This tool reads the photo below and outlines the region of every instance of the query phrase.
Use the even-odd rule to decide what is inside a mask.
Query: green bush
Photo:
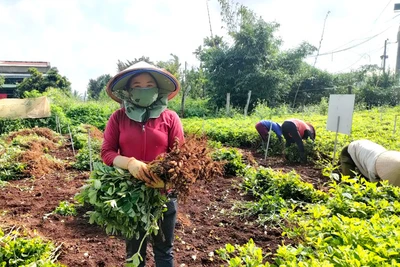
[[[77,215],[77,210],[76,212],[75,204],[71,203],[70,203],[67,201],[61,201],[54,211],[54,213],[59,214],[65,216],[73,216]]]
[[[76,155],[76,160],[73,165],[73,167],[79,170],[90,170],[90,156],[91,154],[92,164],[99,161],[101,164],[102,160],[100,154],[100,153],[102,142],[98,140],[92,140],[91,143],[91,152],[87,144],[82,148],[79,151]]]
[[[270,168],[259,167],[259,169],[254,172],[246,172],[245,178],[243,182],[243,186],[244,190],[257,198],[258,199],[265,194],[273,196],[278,195],[286,200],[292,200],[301,202],[312,203],[318,202],[327,199],[327,195],[321,191],[314,189],[312,184],[302,181],[300,176],[294,170],[288,173],[284,173],[280,171],[275,171]]]
[[[186,118],[193,117],[208,117],[213,115],[213,108],[209,103],[209,99],[200,99],[186,98],[185,101],[184,116],[182,116]],[[181,98],[176,97],[168,103],[168,108],[175,111],[176,112],[181,116]]]
[[[320,159],[320,155],[314,143],[309,139],[305,140],[307,141],[303,141],[305,154],[308,162],[310,162],[315,161]],[[297,146],[298,145],[294,143],[287,147],[285,149],[285,157],[288,162],[295,163],[300,163],[301,161],[299,149]]]
[[[0,229],[0,266],[15,267],[26,266],[49,267],[62,267],[65,266],[54,262],[57,258],[57,248],[50,242],[44,242],[40,237],[28,238],[26,234],[13,230],[6,234]]]
[[[105,106],[100,104],[96,102],[90,102],[83,104],[75,104],[71,105],[69,109],[66,112],[67,117],[70,119],[73,125],[88,124],[92,125],[103,131],[107,122],[113,111],[115,111],[113,107]]]
[[[235,148],[222,148],[215,150],[212,154],[212,156],[213,160],[220,161],[225,161],[224,170],[225,174],[230,175],[241,175],[243,171],[246,166],[242,161],[242,154]]]
[[[257,247],[252,239],[250,239],[247,244],[241,245],[243,246],[237,245],[226,244],[224,248],[217,249],[216,251],[219,257],[223,260],[227,262],[229,267],[236,267],[249,266],[256,267],[267,267],[272,266],[267,262],[263,264],[264,258],[263,253],[261,248]]]

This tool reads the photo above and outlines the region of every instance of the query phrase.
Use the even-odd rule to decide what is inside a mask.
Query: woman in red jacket
[[[183,127],[177,114],[173,111],[167,109],[167,102],[179,92],[180,86],[176,78],[168,72],[145,62],[138,62],[115,76],[109,82],[106,89],[109,96],[119,103],[123,103],[123,107],[112,114],[107,124],[104,134],[104,139],[101,151],[101,157],[107,165],[126,169],[137,179],[144,181],[147,186],[155,188],[164,188],[164,182],[148,169],[146,163],[155,159],[159,154],[167,152],[171,149],[175,140],[184,141]],[[173,266],[173,242],[176,217],[177,203],[176,198],[172,198],[167,204],[168,210],[165,212],[160,226],[162,231],[156,236],[152,236],[154,243],[153,248],[156,266]],[[126,240],[127,259],[131,258],[133,254],[137,252],[144,235],[144,231],[138,239]],[[140,253],[143,259],[140,266],[145,266],[147,242],[143,242]]]
[[[290,119],[284,121],[282,125],[282,133],[286,141],[286,147],[289,147],[292,143],[296,143],[298,147],[302,163],[303,162],[307,162],[304,149],[303,139],[311,138],[312,141],[314,141],[316,136],[315,129],[311,124],[298,119]]]

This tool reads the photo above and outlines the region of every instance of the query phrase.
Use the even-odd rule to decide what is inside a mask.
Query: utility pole
[[[398,46],[397,51],[396,64],[396,68],[395,73],[398,74],[399,74],[400,70],[400,27],[399,27],[397,35],[397,40]]]
[[[400,73],[400,27],[399,27],[397,35],[397,40],[398,46],[397,51],[396,62],[396,66],[395,73],[398,74]],[[395,3],[394,8],[394,12],[396,12],[400,11],[400,3]]]
[[[385,73],[386,60],[388,57],[386,54],[387,48],[386,50],[387,46],[387,43],[388,39],[386,39],[384,43],[384,53],[381,57],[382,60],[383,58],[383,73]]]

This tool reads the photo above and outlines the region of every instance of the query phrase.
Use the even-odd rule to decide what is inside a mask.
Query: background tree
[[[2,87],[5,82],[5,78],[2,76],[0,76],[0,88],[2,88]]]
[[[112,77],[110,74],[104,74],[94,79],[90,79],[88,84],[87,86],[87,90],[88,98],[91,99],[98,100],[100,94],[107,84],[108,82]]]
[[[141,58],[136,58],[133,60],[126,60],[126,62],[124,62],[120,60],[118,60],[117,65],[117,71],[120,72],[124,70],[134,64],[140,61],[144,61],[150,64],[155,64],[149,59],[151,58],[144,56],[139,57]]]
[[[66,93],[70,94],[71,92],[70,83],[66,77],[59,74],[57,68],[53,67],[44,75],[35,68],[28,69],[29,74],[30,72],[30,77],[24,79],[21,83],[17,85],[17,95],[21,98],[24,94],[24,92],[29,91],[36,90],[40,93],[45,92],[47,88],[52,87],[57,88]]]
[[[258,99],[265,100],[269,105],[274,106],[282,103],[291,89],[293,81],[291,75],[299,69],[303,59],[314,51],[314,47],[306,43],[297,48],[284,53],[280,53],[281,40],[274,35],[279,27],[278,23],[267,23],[260,17],[243,5],[234,4],[225,0],[219,0],[222,10],[222,20],[226,23],[229,37],[233,40],[231,45],[223,41],[221,37],[205,38],[203,47],[199,47],[195,52],[206,71],[208,93],[217,106],[225,105],[227,92],[231,94],[231,101],[234,106],[245,107],[248,91],[252,91],[250,109]]]

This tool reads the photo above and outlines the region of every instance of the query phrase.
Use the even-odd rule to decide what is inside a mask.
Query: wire
[[[338,49],[347,45],[355,41],[368,39],[369,37],[365,38],[357,38],[350,41],[342,45],[339,45],[341,46],[335,48],[334,51],[338,50]],[[383,24],[387,24],[389,22],[393,21],[396,17],[400,16],[400,14],[399,14],[397,15],[396,15],[390,19],[384,22]],[[365,34],[371,32],[372,30],[372,29],[367,32],[365,32]],[[375,23],[376,22],[372,23],[375,24]]]
[[[374,25],[376,22],[380,17],[386,9],[388,6],[392,1],[393,0],[389,0],[385,7],[384,8],[378,16],[373,23]]]
[[[350,68],[360,61],[363,57],[364,59],[366,55],[367,56],[370,58],[369,52],[370,53],[375,52],[382,49],[383,48],[385,47],[383,46],[380,47],[375,49],[373,49],[362,54],[357,54],[361,57],[358,60],[347,67],[342,69],[338,71],[335,72],[337,73],[342,72],[342,71]]]
[[[387,28],[381,32],[375,35],[370,37],[364,41],[349,47],[342,49],[328,52],[322,53],[321,53],[318,55],[311,55],[307,57],[314,57],[318,56],[329,55],[346,51],[352,49],[365,43],[375,38],[388,30],[394,26],[397,26],[395,25],[391,25],[391,26]]]

